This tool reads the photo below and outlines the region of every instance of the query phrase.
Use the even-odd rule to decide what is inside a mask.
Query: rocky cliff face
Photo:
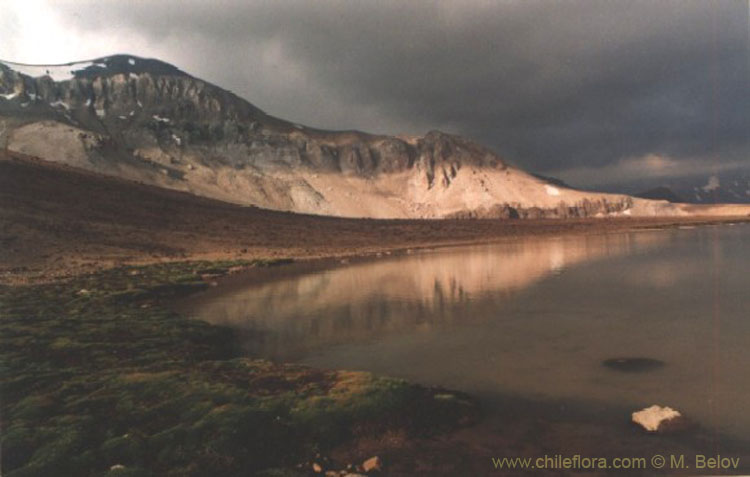
[[[203,147],[235,149],[223,157],[233,166],[276,161],[313,170],[341,172],[367,176],[383,172],[396,172],[410,168],[418,161],[430,183],[440,174],[437,180],[449,181],[451,164],[444,173],[439,164],[450,161],[455,169],[461,162],[476,162],[480,165],[501,164],[494,155],[458,138],[433,132],[411,144],[397,138],[377,136],[356,132],[335,133],[311,129],[274,118],[233,94],[182,72],[176,68],[161,62],[120,55],[65,67],[70,76],[55,82],[46,67],[32,67],[43,76],[32,77],[11,68],[12,64],[0,64],[0,93],[4,99],[3,110],[20,113],[24,116],[53,119],[107,135],[126,147],[139,148],[145,143],[169,143],[186,148]]]
[[[461,137],[433,131],[422,137],[406,138],[372,135],[355,131],[332,132],[314,129],[274,118],[228,91],[193,77],[166,63],[123,54],[86,62],[57,66],[31,66],[0,62],[0,137],[9,149],[87,169],[239,203],[306,213],[375,217],[556,217],[652,213],[648,202],[622,196],[588,193],[557,186],[505,164],[495,153]],[[664,213],[677,213],[661,205],[655,208]]]

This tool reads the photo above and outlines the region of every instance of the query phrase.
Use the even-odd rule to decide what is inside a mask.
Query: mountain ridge
[[[460,136],[434,131],[418,137],[377,135],[356,131],[328,131],[286,121],[268,114],[237,95],[161,61],[122,54],[81,62],[64,63],[61,70],[50,71],[50,65],[34,66],[0,61],[0,138],[10,150],[87,169],[235,203],[296,212],[349,217],[390,218],[489,217],[569,217],[634,215],[685,215],[684,211],[667,203],[637,199],[630,196],[580,191],[552,184],[511,166],[493,151]],[[18,67],[37,77],[13,69]]]
[[[659,186],[644,191],[633,195],[633,196],[647,199],[660,200],[665,200],[672,203],[683,203],[686,201],[667,186]]]

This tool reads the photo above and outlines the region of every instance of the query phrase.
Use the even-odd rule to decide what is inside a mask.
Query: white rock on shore
[[[379,471],[382,470],[382,462],[378,456],[374,456],[364,461],[362,465],[362,469],[367,473],[375,471]]]
[[[664,407],[657,405],[652,406],[632,413],[632,421],[641,426],[648,432],[658,432],[663,425],[673,421],[676,419],[681,419],[683,414],[669,407]]]

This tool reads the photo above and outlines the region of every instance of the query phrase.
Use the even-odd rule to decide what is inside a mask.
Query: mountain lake
[[[541,238],[527,238],[502,243],[419,251],[360,260],[341,260],[294,265],[231,277],[207,291],[181,301],[176,307],[185,314],[232,328],[241,333],[249,355],[325,368],[363,370],[466,392],[478,398],[486,412],[484,427],[493,430],[520,419],[579,423],[559,438],[579,442],[582,454],[604,435],[622,439],[622,450],[644,433],[630,422],[630,412],[656,404],[677,408],[707,435],[713,449],[724,440],[743,439],[750,434],[750,345],[750,224],[739,224]]]

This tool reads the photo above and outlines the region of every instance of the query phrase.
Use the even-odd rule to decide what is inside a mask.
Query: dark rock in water
[[[624,357],[612,358],[604,360],[602,364],[607,367],[614,370],[624,372],[646,372],[654,370],[664,366],[664,362],[656,359],[641,357],[634,357],[632,358]]]

